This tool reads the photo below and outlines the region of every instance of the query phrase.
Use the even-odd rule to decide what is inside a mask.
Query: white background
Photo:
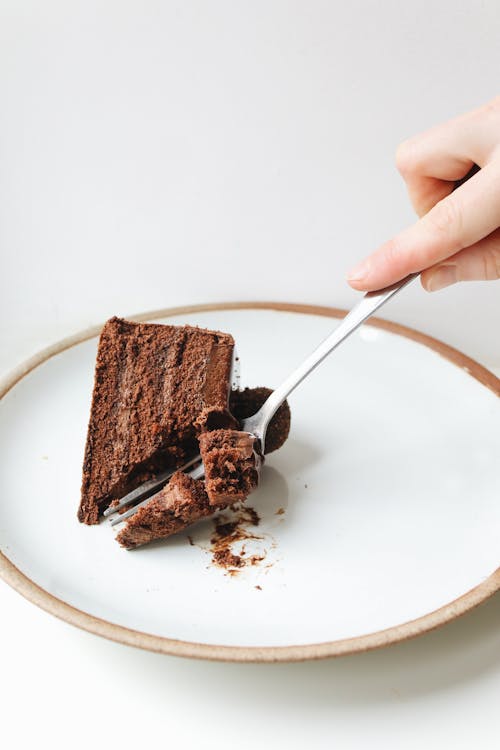
[[[44,1],[0,0],[0,369],[3,373],[44,345],[110,316],[182,304],[234,299],[271,299],[349,306],[357,299],[343,279],[348,266],[414,218],[392,158],[399,140],[498,95],[500,8],[495,0],[276,2]],[[263,747],[493,747],[498,740],[500,672],[500,597],[443,630],[383,652],[309,665],[245,666],[189,662],[128,649],[72,629],[39,611],[1,584],[0,603],[2,614],[0,732],[14,735],[7,745],[97,746],[112,741],[122,746]],[[500,366],[500,292],[498,284],[467,284],[430,296],[414,285],[383,311],[386,316],[439,337],[489,366]]]

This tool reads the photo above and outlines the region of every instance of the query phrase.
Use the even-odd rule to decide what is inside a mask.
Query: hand
[[[482,107],[436,127],[401,144],[396,155],[397,166],[406,183],[412,204],[421,219],[384,244],[348,274],[348,281],[353,288],[366,291],[383,288],[403,278],[410,273],[424,270],[420,279],[426,291],[435,291],[458,281],[473,280],[491,280],[500,278],[500,96]],[[454,191],[455,183],[467,175],[474,165],[481,167],[480,171]]]

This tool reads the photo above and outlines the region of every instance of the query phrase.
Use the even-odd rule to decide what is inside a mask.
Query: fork
[[[241,430],[250,434],[258,439],[262,455],[265,451],[266,431],[273,416],[281,405],[298,385],[338,346],[381,307],[419,275],[415,273],[394,284],[381,290],[366,293],[358,303],[342,320],[334,330],[288,377],[268,398],[256,414],[243,420],[241,424]],[[163,472],[135,489],[126,495],[115,505],[110,507],[104,512],[104,516],[116,516],[111,519],[111,525],[117,524],[136,513],[141,506],[148,502],[152,494],[163,487],[175,471],[185,471],[198,464],[188,475],[197,480],[205,475],[201,457],[197,454],[182,466]],[[117,514],[123,507],[142,499],[142,501],[124,513]]]

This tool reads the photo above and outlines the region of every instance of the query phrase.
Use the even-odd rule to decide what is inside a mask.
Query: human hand
[[[348,282],[354,289],[367,291],[383,288],[414,272],[422,271],[421,282],[426,291],[435,291],[458,281],[473,280],[491,280],[500,278],[500,96],[486,105],[403,142],[397,150],[396,161],[398,169],[406,183],[412,204],[421,219],[384,244],[348,273]],[[455,183],[465,177],[475,164],[482,169],[454,191]]]

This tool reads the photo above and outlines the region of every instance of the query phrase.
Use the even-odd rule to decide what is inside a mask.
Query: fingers
[[[383,288],[403,278],[410,273],[430,269],[422,278],[425,288],[437,288],[456,279],[479,278],[495,278],[498,257],[495,232],[500,225],[500,96],[482,107],[434,128],[402,144],[398,150],[396,158],[398,168],[406,182],[411,200],[420,218],[418,222],[387,242],[348,274],[348,280],[353,288],[366,291]],[[469,172],[474,165],[481,167],[480,173],[469,179]],[[465,177],[469,180],[454,191],[455,183]],[[442,263],[451,257],[459,259],[459,263]],[[466,247],[470,250],[460,255]]]
[[[421,276],[422,286],[429,292],[436,291],[459,281],[486,280],[500,279],[500,229],[497,230],[476,244],[460,251],[443,262],[424,271]]]
[[[498,135],[500,131],[500,96],[487,104],[471,112],[437,126],[405,141],[398,148],[396,154],[396,165],[406,183],[412,204],[420,217],[452,191],[454,183],[463,178],[474,164],[485,165],[498,145]]]
[[[424,216],[433,206],[452,192],[456,181],[462,179],[472,167],[474,162],[467,154],[467,143],[463,135],[457,134],[456,129],[448,124],[439,126],[421,135],[403,142],[398,148],[396,154],[396,165],[406,184],[411,202],[418,216]]]
[[[497,98],[477,109],[434,127],[403,142],[398,148],[396,154],[397,167],[404,178],[416,175],[430,176],[447,181],[456,181],[462,178],[474,163],[482,167],[489,161],[498,145],[498,135],[500,124],[500,97]]]
[[[423,216],[441,200],[450,194],[454,190],[455,182],[440,180],[432,177],[420,176],[406,177],[406,183],[409,196],[414,209],[419,217]]]
[[[457,128],[456,123],[453,122],[438,126],[422,134],[404,141],[398,148],[396,154],[396,165],[402,177],[406,180],[416,176],[430,176],[447,181],[456,181],[465,175],[474,162],[481,165],[484,161],[481,149],[481,160],[475,161],[478,157],[477,149],[473,145],[470,136]]]
[[[500,166],[493,163],[484,168],[459,188],[438,203],[416,223],[383,245],[348,274],[348,280],[353,288],[366,291],[383,288],[403,278],[410,273],[419,271],[437,264],[466,247],[473,245],[498,228],[500,221]]]

